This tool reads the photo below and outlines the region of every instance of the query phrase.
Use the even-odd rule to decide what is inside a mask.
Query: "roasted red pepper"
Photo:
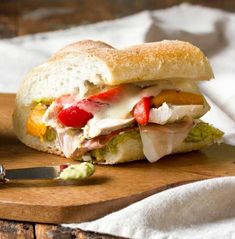
[[[56,103],[59,110],[58,116],[57,116],[60,123],[65,126],[77,128],[80,128],[86,125],[87,121],[91,119],[95,113],[99,111],[113,102],[117,101],[121,96],[122,90],[123,92],[123,87],[119,86],[108,90],[78,101],[75,96],[71,95],[64,95],[57,99]],[[63,109],[67,105],[71,105],[70,107]]]
[[[60,123],[65,126],[69,127],[80,128],[86,125],[86,124],[93,116],[92,114],[76,106],[71,106],[60,111],[57,116]]]
[[[140,126],[141,124],[142,126],[147,124],[149,120],[149,115],[150,111],[151,101],[150,97],[143,97],[134,107],[132,111],[132,113],[134,117]]]
[[[113,88],[112,88],[108,90],[97,94],[89,97],[87,98],[90,100],[97,101],[95,102],[109,103],[114,102],[119,100],[117,99],[120,99],[122,91],[123,93],[123,88],[122,86],[118,86]]]

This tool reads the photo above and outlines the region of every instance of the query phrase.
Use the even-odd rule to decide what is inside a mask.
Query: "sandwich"
[[[211,108],[197,86],[198,82],[214,78],[211,66],[202,51],[188,42],[164,40],[160,42],[146,43],[119,50],[103,42],[98,41],[84,40],[67,46],[56,53],[45,63],[31,70],[21,83],[16,98],[16,104],[13,116],[13,124],[16,135],[24,144],[38,150],[82,161],[90,161],[101,164],[113,164],[137,160],[146,159],[150,162],[155,162],[166,155],[197,150],[221,141],[224,133],[199,119]]]

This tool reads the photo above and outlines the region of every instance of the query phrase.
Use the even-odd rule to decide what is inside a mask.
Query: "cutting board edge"
[[[162,191],[179,186],[198,181],[206,179],[207,178],[203,178],[198,180],[191,180],[181,181],[163,186],[156,188],[143,192],[125,197],[89,204],[81,205],[73,206],[75,205],[63,206],[53,206],[52,204],[49,218],[46,216],[48,211],[48,207],[44,207],[40,205],[23,205],[19,203],[14,204],[11,202],[0,202],[0,217],[1,219],[21,221],[29,222],[42,223],[58,224],[69,223],[79,223],[94,220],[104,216],[108,214],[119,210],[143,199],[156,193],[162,192]],[[16,215],[14,212],[20,208],[21,214],[18,210]],[[12,213],[13,214],[9,214],[9,208]],[[7,214],[4,214],[4,210],[8,212]],[[58,220],[58,218],[62,218],[65,220]],[[35,212],[32,214],[27,214],[31,212]],[[51,215],[51,211],[55,212]],[[40,212],[41,215],[37,214]],[[52,209],[56,209],[55,211]]]

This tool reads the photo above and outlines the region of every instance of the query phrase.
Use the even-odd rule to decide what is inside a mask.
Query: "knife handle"
[[[4,166],[0,164],[0,183],[2,183],[6,182],[6,180],[5,175],[6,177],[6,172]]]

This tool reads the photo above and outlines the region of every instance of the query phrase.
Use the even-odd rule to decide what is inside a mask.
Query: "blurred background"
[[[235,137],[230,134],[231,128],[235,129],[235,109],[234,105],[235,99],[235,14],[235,0],[134,0],[0,0],[0,93],[16,93],[22,78],[34,67],[47,61],[50,56],[66,45],[84,39],[100,40],[108,43],[117,48],[121,48],[131,45],[147,42],[160,41],[166,39],[187,41],[199,47],[209,59],[215,75],[215,80],[200,84],[201,89],[208,99],[212,109],[204,119],[224,131],[228,137],[235,141]]]
[[[16,93],[20,80],[34,67],[46,61],[54,53],[66,45],[79,40],[89,39],[105,41],[117,48],[121,48],[131,45],[146,42],[160,41],[164,39],[175,40],[175,39],[187,41],[199,47],[207,55],[214,70],[217,79],[204,87],[204,93],[210,96],[215,101],[217,101],[218,88],[223,99],[221,106],[225,104],[230,96],[234,94],[234,89],[231,85],[231,81],[234,82],[235,70],[235,0],[119,0],[0,0],[0,92],[7,92]],[[225,80],[229,88],[224,91]]]
[[[235,11],[235,0],[190,0],[186,1],[182,0],[0,0],[0,38],[8,38],[28,34],[58,30],[105,20],[110,20],[133,14],[145,10],[152,10],[166,8],[185,2],[193,4],[205,6],[222,9],[232,12]]]

